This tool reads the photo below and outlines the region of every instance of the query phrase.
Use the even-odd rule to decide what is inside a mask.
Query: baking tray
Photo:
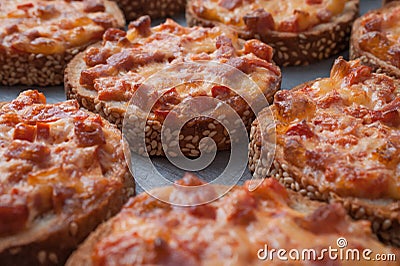
[[[321,77],[325,77],[329,76],[329,73],[334,60],[339,56],[342,56],[348,60],[348,53],[346,50],[345,52],[327,59],[308,66],[290,67],[285,67],[281,68],[282,72],[282,89],[290,89],[302,83]],[[31,88],[38,89],[45,94],[49,103],[54,103],[66,100],[63,86],[48,87],[16,86],[9,87],[5,86],[0,86],[0,101],[9,101],[15,98],[22,91]],[[229,159],[230,152],[226,151],[217,154],[213,163],[203,170],[196,172],[199,176],[209,182],[222,173]],[[184,171],[175,167],[165,158],[154,158],[153,161],[156,167],[163,176],[172,181],[176,180],[182,177]],[[380,0],[360,0],[360,6],[361,14],[365,13],[369,10],[379,8],[382,3]],[[240,183],[252,177],[250,173],[247,169],[240,179]],[[183,14],[173,18],[180,24],[185,25],[185,18]],[[164,20],[153,21],[153,25],[157,25]],[[137,194],[144,190],[139,186],[137,186]]]

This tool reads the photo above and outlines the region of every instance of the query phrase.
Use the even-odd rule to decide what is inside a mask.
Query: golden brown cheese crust
[[[36,242],[40,243],[37,234],[38,228],[45,227],[39,236],[45,239],[50,234],[55,234],[64,224],[69,231],[68,223],[75,222],[75,235],[79,229],[80,240],[94,228],[95,224],[88,228],[76,226],[82,216],[99,207],[106,200],[115,203],[107,212],[114,213],[123,204],[128,194],[132,194],[132,180],[127,168],[121,146],[121,133],[98,115],[81,110],[75,101],[69,101],[57,104],[47,104],[44,95],[36,91],[26,91],[10,103],[3,105],[0,110],[0,152],[1,156],[0,165],[0,256],[6,265],[10,256],[19,254],[9,254],[11,248],[22,251],[24,247]],[[67,254],[61,253],[73,247],[66,237],[64,244],[59,247],[60,257],[54,256],[60,264]],[[35,264],[37,253],[23,259]],[[100,223],[107,216],[99,217],[92,213],[94,222]],[[46,243],[41,243],[34,246],[35,250]],[[43,257],[42,264],[48,259]]]
[[[273,75],[278,79],[280,73],[279,68],[272,63],[272,48],[256,40],[245,43],[241,50],[237,48],[240,44],[236,36],[225,34],[219,29],[190,28],[183,27],[170,20],[163,24],[154,28],[150,28],[150,21],[148,17],[143,17],[137,21],[131,23],[128,32],[112,29],[108,30],[103,37],[103,43],[101,48],[91,48],[86,51],[84,59],[87,68],[81,72],[80,84],[86,88],[93,89],[98,92],[98,99],[102,101],[128,101],[143,81],[158,70],[168,65],[180,62],[202,60],[215,61],[230,64],[249,74],[257,72]],[[254,80],[260,82],[260,86],[264,91],[269,86],[262,80]]]
[[[347,62],[342,59],[338,59],[333,66],[330,77],[311,82],[294,91],[283,91],[276,94],[274,103],[270,108],[275,116],[277,124],[277,143],[278,149],[276,158],[286,165],[299,179],[305,177],[322,192],[333,192],[342,197],[355,197],[369,199],[400,199],[400,97],[400,85],[398,81],[385,75],[371,73],[371,69],[366,66],[361,66],[359,61],[353,61]]]
[[[388,73],[396,76],[400,76],[400,43],[400,2],[394,2],[380,9],[369,12],[357,20],[354,26],[352,41],[352,58],[365,57],[363,61],[368,64],[377,69],[380,69]]]
[[[209,61],[227,64],[244,72],[259,86],[262,92],[268,100],[272,100],[273,95],[280,88],[281,74],[280,69],[272,62],[272,48],[257,40],[242,41],[233,33],[223,31],[219,28],[212,29],[199,27],[188,28],[181,26],[169,19],[165,23],[150,29],[150,17],[142,17],[131,23],[127,32],[114,29],[107,30],[103,37],[103,43],[88,49],[77,58],[72,61],[66,71],[65,83],[68,97],[80,99],[84,107],[101,113],[111,121],[121,126],[127,104],[134,93],[149,76],[168,66],[183,62]],[[219,86],[209,86],[206,82],[176,87],[165,93],[155,105],[149,117],[159,125],[149,124],[150,128],[159,128],[170,111],[185,99],[198,96],[210,96],[226,102],[236,110],[247,126],[251,123],[253,117],[246,102],[227,87]],[[197,141],[188,143],[190,147],[198,145],[199,138],[203,137],[201,129],[208,130],[208,121],[203,125],[199,125],[197,121],[193,121],[201,136],[195,137],[191,125],[191,141],[194,137]],[[229,146],[227,134],[223,135],[223,128],[218,125],[219,132],[212,135],[218,135],[216,141],[222,147]],[[148,150],[153,155],[162,155],[161,145],[156,143]],[[148,144],[159,140],[157,131]],[[191,147],[193,156],[198,155],[198,151]],[[148,135],[152,136],[153,132]]]
[[[335,1],[329,0],[306,0],[298,1],[294,0],[284,1],[241,0],[195,0],[190,3],[196,15],[207,20],[216,21],[233,26],[246,28],[248,30],[258,33],[264,32],[270,30],[284,32],[299,32],[306,31],[322,23],[326,23],[330,21],[337,15],[343,12],[346,1],[344,0]]]
[[[67,265],[73,265],[78,262],[84,265],[282,265],[282,260],[262,261],[257,259],[257,251],[267,245],[271,249],[295,249],[314,248],[318,251],[325,247],[334,246],[338,237],[344,237],[348,240],[349,248],[369,248],[377,252],[399,252],[393,249],[386,248],[372,237],[366,221],[355,222],[350,219],[340,205],[329,205],[313,202],[300,197],[293,192],[289,192],[274,179],[265,179],[258,189],[250,193],[248,189],[249,181],[242,187],[236,187],[225,196],[209,204],[195,207],[177,207],[158,201],[147,194],[143,194],[131,200],[115,218],[103,225],[87,239],[87,240],[70,258]],[[184,203],[188,196],[177,187],[164,189],[167,195]],[[187,173],[182,182],[186,185],[199,185],[199,179]],[[314,265],[319,261],[290,261],[290,265]],[[198,197],[214,192],[212,187],[207,189],[196,191]],[[355,262],[342,261],[340,265],[351,265]],[[335,263],[327,258],[322,263]]]

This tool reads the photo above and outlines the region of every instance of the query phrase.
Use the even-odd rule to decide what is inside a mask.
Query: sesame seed
[[[199,135],[198,137],[197,135],[192,138],[192,143],[195,144],[199,141]]]
[[[49,259],[52,263],[57,264],[58,262],[58,258],[56,254],[54,253],[50,253],[49,255]]]
[[[391,228],[392,226],[392,221],[388,219],[387,219],[383,222],[382,226],[382,230],[385,231]]]
[[[38,261],[42,264],[44,264],[46,261],[46,256],[47,256],[46,252],[42,250],[42,251],[39,252],[37,256]]]
[[[78,226],[76,222],[71,222],[69,226],[69,232],[71,236],[76,236],[76,235],[78,231]]]

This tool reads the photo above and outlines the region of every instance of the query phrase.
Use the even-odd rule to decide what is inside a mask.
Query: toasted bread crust
[[[25,91],[15,101],[0,105],[2,109],[0,113],[2,119],[14,119],[3,125],[2,131],[20,116],[24,116],[27,122],[39,128],[32,132],[35,136],[30,144],[19,139],[29,137],[29,134],[17,135],[15,128],[10,147],[18,143],[23,148],[22,144],[31,145],[38,145],[47,146],[51,158],[39,158],[37,163],[30,161],[30,154],[20,155],[14,152],[19,149],[8,148],[8,154],[13,157],[1,161],[7,171],[7,163],[12,162],[14,166],[10,171],[10,175],[3,171],[2,207],[18,208],[6,201],[7,197],[8,187],[21,192],[21,199],[25,201],[31,218],[20,223],[17,215],[13,221],[22,225],[5,234],[3,226],[0,238],[0,259],[3,265],[63,265],[70,254],[85,237],[101,223],[117,213],[130,196],[134,194],[135,184],[123,157],[122,148],[115,147],[111,153],[112,161],[108,161],[107,157],[102,156],[104,167],[104,176],[90,169],[96,169],[94,158],[91,168],[87,170],[82,169],[79,173],[71,173],[67,180],[63,179],[64,170],[53,173],[54,165],[43,165],[37,168],[36,164],[42,164],[46,161],[64,160],[58,167],[63,169],[76,164],[70,155],[67,160],[62,155],[68,152],[65,147],[54,148],[54,145],[64,145],[58,143],[58,126],[63,126],[68,122],[64,115],[73,113],[70,118],[77,114],[82,118],[87,115],[90,119],[97,116],[86,111],[79,110],[73,103],[63,103],[62,106],[56,105],[44,105],[35,101],[36,95],[42,95],[34,91]],[[115,126],[100,118],[105,141],[107,145],[116,146],[118,141],[121,137]],[[90,191],[81,191],[74,181],[85,180],[90,183],[90,178],[99,177],[93,181],[96,188],[100,190],[106,182],[107,187],[100,195]],[[74,135],[68,146],[76,145],[75,152],[81,155],[79,160],[84,161],[89,159],[81,152],[83,148],[74,142],[79,134],[77,129],[72,129]],[[29,121],[29,114],[25,114],[18,113],[19,108],[26,108],[27,113],[31,110],[42,113],[42,117],[36,117]],[[26,165],[34,165],[29,174],[21,174],[18,170],[21,164]],[[14,172],[24,180],[25,184],[22,188],[10,178]],[[47,186],[58,193],[50,194],[50,200],[46,190],[41,190],[45,179]],[[2,226],[7,225],[7,213],[1,212]],[[11,141],[2,133],[2,141],[9,142]],[[111,171],[107,168],[108,163],[113,165],[115,169]],[[94,134],[92,140],[87,140],[86,145],[93,145]],[[48,128],[49,135],[38,129]],[[98,151],[104,154],[106,148],[102,146]],[[79,206],[72,204],[80,198]],[[87,193],[88,198],[83,197],[81,193]],[[42,209],[50,202],[49,208]],[[68,201],[70,205],[65,203],[64,196]],[[72,113],[61,113],[65,110]],[[34,101],[32,105],[28,101]],[[37,118],[41,122],[35,122]]]
[[[178,14],[182,12],[185,8],[186,0],[152,0],[148,1],[144,0],[135,1],[129,0],[115,0],[123,11],[127,20],[130,21],[138,18],[143,15],[148,15],[154,18],[161,18],[173,16]]]
[[[273,31],[269,31],[264,34],[252,34],[251,32],[232,28],[239,33],[240,38],[247,39],[256,38],[266,43],[275,49],[273,60],[280,66],[301,65],[305,65],[328,58],[336,54],[345,49],[348,45],[352,24],[359,14],[359,0],[350,0],[346,5],[344,12],[331,22],[319,25],[307,31],[299,33],[293,33]],[[201,25],[209,27],[215,26],[221,24],[207,20],[196,15],[191,6],[191,1],[189,1],[186,10],[186,17],[188,25]],[[233,27],[228,25],[228,29]]]
[[[263,177],[270,176],[278,180],[288,188],[312,199],[334,203],[335,202],[341,203],[352,217],[356,219],[366,219],[371,221],[372,230],[384,243],[388,243],[396,246],[400,246],[400,201],[389,197],[371,199],[373,198],[350,196],[352,195],[342,196],[329,189],[323,189],[320,183],[323,181],[316,181],[314,177],[304,175],[302,167],[294,165],[293,162],[286,159],[285,151],[283,145],[277,145],[276,150],[275,157],[271,167],[264,165],[261,157],[262,143],[261,130],[259,120],[264,118],[262,113],[253,123],[251,128],[249,150],[249,167],[256,177]],[[293,91],[311,88],[313,84],[323,81],[322,78],[299,85],[291,90]]]
[[[25,85],[35,85],[44,86],[59,85],[63,83],[64,77],[64,70],[69,61],[77,54],[91,44],[99,40],[95,40],[82,46],[69,48],[61,53],[45,55],[18,51],[12,49],[0,47],[0,61],[2,64],[0,68],[0,84],[7,86],[10,86],[18,84]],[[116,26],[121,28],[125,26],[125,19],[121,10],[119,9],[117,4],[111,1],[105,0],[104,3],[105,4],[106,12],[113,15],[117,22]]]
[[[132,195],[132,189],[122,189],[111,191],[105,195],[94,204],[93,208],[88,209],[83,213],[68,217],[59,217],[56,222],[55,220],[28,237],[19,238],[11,243],[5,243],[0,246],[0,259],[3,265],[63,265],[71,253],[100,223],[117,214],[130,195]],[[126,175],[126,187],[133,187],[131,175]]]
[[[93,91],[86,89],[79,84],[79,79],[81,71],[85,68],[84,55],[83,51],[76,55],[70,62],[66,68],[64,74],[64,86],[67,99],[74,99],[78,101],[80,105],[90,111],[96,111],[94,100],[95,102],[95,94]],[[101,47],[101,43],[97,43],[92,46],[95,47]],[[105,119],[109,120],[106,116]]]
[[[400,78],[400,69],[370,53],[360,48],[359,41],[362,35],[362,30],[363,26],[361,25],[362,19],[363,21],[364,15],[355,21],[353,25],[352,33],[350,41],[350,59],[360,59],[362,63],[373,68],[377,73],[385,73],[396,78]],[[390,11],[392,8],[400,5],[400,1],[388,1],[387,0],[388,4],[381,8],[375,11],[371,11],[370,13],[376,12],[383,13],[386,11]]]

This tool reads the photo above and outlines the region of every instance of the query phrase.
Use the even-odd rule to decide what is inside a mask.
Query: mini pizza
[[[373,229],[382,240],[400,246],[400,97],[400,82],[385,75],[371,73],[371,68],[361,65],[359,60],[347,62],[339,57],[332,68],[330,77],[309,82],[290,91],[282,91],[276,94],[273,105],[269,107],[276,120],[276,153],[272,168],[268,170],[260,157],[264,137],[261,132],[267,132],[259,126],[265,117],[262,113],[252,125],[250,151],[250,169],[258,176],[273,176],[292,189],[313,199],[338,201],[342,203],[353,217],[359,219],[369,219],[372,223]]]
[[[165,23],[151,29],[149,16],[145,16],[131,23],[127,32],[110,28],[103,36],[103,43],[89,48],[73,59],[66,69],[65,78],[65,85],[67,97],[77,99],[84,108],[100,113],[104,117],[121,127],[128,103],[136,91],[148,77],[166,67],[171,66],[184,62],[214,62],[228,65],[243,72],[258,85],[261,91],[259,96],[256,92],[254,98],[263,96],[271,102],[275,92],[280,88],[281,76],[280,70],[272,60],[272,48],[257,40],[242,41],[233,34],[225,32],[218,28],[206,28],[198,27],[188,28],[181,26],[169,19]],[[242,119],[244,124],[249,128],[254,118],[254,114],[247,103],[237,94],[225,86],[216,85],[205,83],[192,83],[173,88],[162,95],[154,105],[147,121],[146,134],[147,151],[151,156],[155,155],[160,156],[165,154],[161,144],[161,129],[166,116],[177,106],[184,101],[199,96],[211,97],[224,102],[233,108]],[[213,138],[219,149],[228,149],[230,145],[229,133],[216,120],[200,117],[189,122],[182,130],[180,134],[180,144],[183,154],[195,157],[199,155],[199,142],[204,137]],[[157,95],[147,95],[142,99],[150,99]]]
[[[24,91],[15,100],[0,107],[0,172],[0,257],[1,265],[62,265],[72,251],[99,224],[119,211],[128,198],[134,191],[134,183],[125,161],[121,143],[121,134],[118,129],[97,115],[79,109],[77,101],[69,101],[57,104],[47,104],[44,95],[36,91]]]
[[[384,72],[392,76],[400,78],[400,1],[394,1],[380,9],[372,11],[359,18],[354,24],[352,33],[350,53],[352,59],[359,58],[365,64],[371,67],[378,72]]]
[[[138,0],[134,1],[130,0],[115,0],[123,11],[127,20],[129,21],[134,20],[138,18],[143,15],[148,15],[154,18],[160,18],[177,15],[185,10],[186,0],[152,0],[148,1],[144,0]]]
[[[33,0],[5,0],[0,2],[0,85],[13,85],[17,84],[46,86],[51,85],[60,85],[63,81],[63,72],[67,63],[78,53],[90,44],[100,41],[106,28],[115,27],[122,27],[126,24],[123,15],[115,3],[107,0],[59,0],[55,1]]]
[[[340,204],[330,204],[312,202],[293,192],[288,191],[274,179],[266,179],[256,191],[248,192],[249,181],[242,187],[236,187],[223,197],[211,203],[194,207],[176,207],[157,200],[146,194],[142,194],[128,202],[119,214],[101,226],[89,237],[68,260],[67,266],[80,265],[192,265],[284,265],[277,257],[261,260],[266,255],[258,251],[268,246],[268,250],[314,249],[320,254],[321,250],[330,246],[337,247],[337,239],[341,237],[347,240],[349,249],[354,248],[361,250],[368,248],[375,252],[399,254],[399,250],[385,247],[372,236],[368,221],[353,221]],[[192,197],[178,187],[164,188],[165,194],[184,203]],[[313,261],[291,260],[284,262],[290,265],[323,265],[336,263],[327,256]],[[189,186],[202,184],[200,180],[189,174],[177,183]],[[196,197],[204,197],[215,192],[211,186],[206,189],[196,191]],[[353,261],[341,261],[341,265],[354,265]],[[365,263],[358,261],[362,265],[374,265]]]
[[[201,25],[208,26],[224,24],[238,33],[242,39],[256,38],[272,46],[276,51],[274,55],[274,61],[280,66],[297,65],[305,65],[331,56],[338,53],[347,47],[352,24],[358,15],[359,5],[359,0],[291,0],[285,1],[273,0],[269,1],[255,0],[189,0],[186,13],[188,25]]]

